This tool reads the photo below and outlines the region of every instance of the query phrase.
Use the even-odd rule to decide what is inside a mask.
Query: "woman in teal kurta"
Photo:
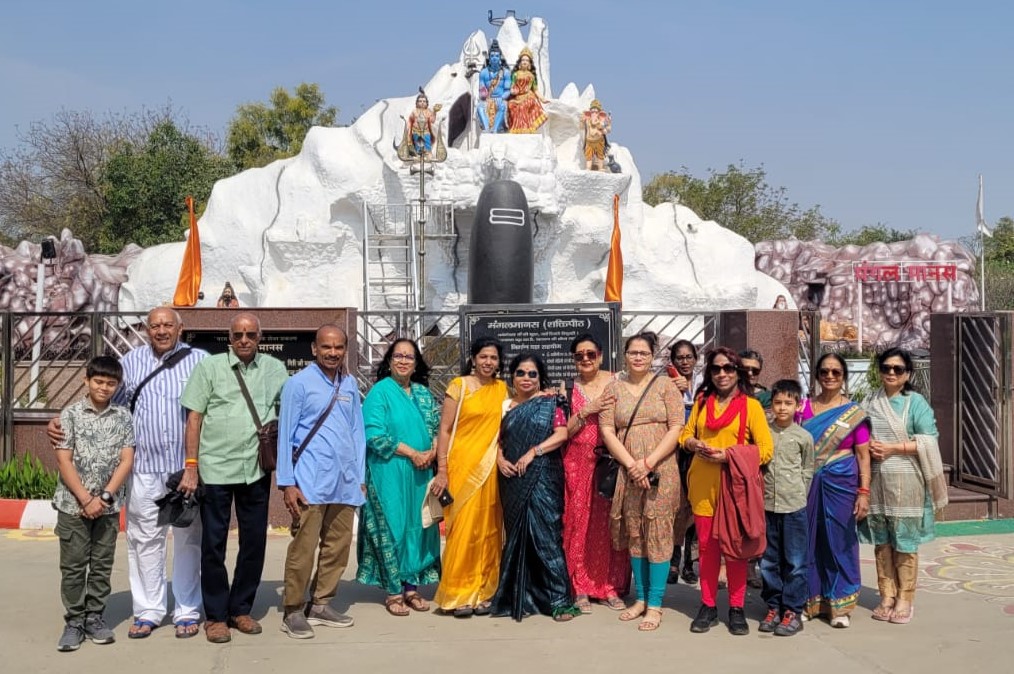
[[[398,339],[387,351],[377,371],[377,382],[364,400],[364,416],[367,448],[366,467],[366,501],[360,513],[357,555],[358,562],[357,581],[383,588],[388,594],[385,604],[389,613],[396,616],[409,616],[409,608],[419,611],[429,611],[429,605],[418,592],[417,586],[437,582],[439,578],[440,542],[438,525],[423,528],[421,511],[435,460],[434,438],[439,424],[440,411],[427,387],[429,370],[414,340]]]

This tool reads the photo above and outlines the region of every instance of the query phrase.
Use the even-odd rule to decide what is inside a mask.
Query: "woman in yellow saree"
[[[497,376],[502,369],[503,351],[501,343],[495,338],[481,336],[472,343],[465,375],[453,380],[447,390],[442,410],[437,449],[438,470],[431,487],[432,494],[439,495],[446,490],[454,502],[444,508],[446,538],[441,577],[434,601],[443,612],[459,617],[489,614],[491,599],[497,589],[503,540],[503,519],[498,494],[496,467],[497,446],[503,403],[507,396],[507,385]]]

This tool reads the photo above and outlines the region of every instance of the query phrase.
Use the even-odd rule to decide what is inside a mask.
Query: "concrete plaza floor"
[[[1014,533],[947,536],[923,547],[915,615],[910,625],[891,625],[870,620],[870,611],[877,601],[871,548],[863,547],[863,591],[850,630],[832,629],[826,622],[808,623],[803,633],[789,639],[756,633],[756,622],[765,612],[757,590],[750,590],[747,608],[752,634],[736,638],[726,632],[724,596],[719,605],[723,625],[702,636],[687,631],[699,601],[699,591],[686,585],[670,586],[664,602],[663,626],[655,633],[638,633],[636,623],[620,623],[616,613],[596,604],[594,613],[561,625],[539,615],[517,623],[505,618],[456,619],[431,613],[395,618],[383,611],[381,591],[352,582],[342,583],[335,605],[355,617],[356,627],[341,630],[318,628],[315,640],[294,641],[279,631],[279,596],[287,536],[282,532],[269,535],[266,567],[254,614],[265,625],[263,635],[247,636],[234,632],[230,645],[211,645],[201,636],[188,640],[175,640],[171,626],[159,628],[146,640],[126,639],[131,609],[124,544],[121,534],[106,617],[118,636],[115,645],[99,646],[86,642],[77,653],[58,653],[55,648],[62,626],[59,596],[58,545],[52,532],[0,531],[0,619],[1,671],[8,672],[326,672],[330,671],[455,673],[592,672],[833,672],[1014,672]]]

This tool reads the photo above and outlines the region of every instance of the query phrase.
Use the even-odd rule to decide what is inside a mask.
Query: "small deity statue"
[[[216,304],[216,308],[238,308],[240,305],[233,288],[230,282],[227,281]]]
[[[507,100],[511,92],[511,75],[510,71],[503,62],[503,55],[497,40],[493,39],[489,49],[485,67],[479,73],[479,103],[476,107],[476,111],[482,130],[497,133],[507,131]]]
[[[442,106],[437,104],[430,110],[428,98],[424,90],[420,87],[415,103],[415,107],[406,120],[406,125],[402,141],[397,150],[399,158],[405,161],[421,160],[430,161],[443,161],[446,153],[439,131],[436,127],[436,113],[440,111]]]
[[[584,154],[586,161],[586,169],[607,172],[611,171],[606,161],[607,134],[611,132],[611,116],[603,110],[600,102],[596,99],[591,102],[589,110],[583,112],[583,125],[585,133]]]
[[[534,59],[531,51],[526,46],[520,54],[513,73],[508,106],[508,124],[510,133],[536,133],[547,119],[543,106],[545,101],[538,91],[537,75],[534,64]]]

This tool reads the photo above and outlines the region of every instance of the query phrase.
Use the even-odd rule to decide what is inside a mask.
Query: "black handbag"
[[[598,494],[604,498],[611,500],[615,493],[620,463],[609,454],[607,447],[597,446],[594,450],[598,457],[593,473],[593,478]],[[623,437],[620,441],[624,445],[626,437],[640,407],[647,394],[659,376],[656,373],[645,388],[634,407],[627,426],[623,429]]]

